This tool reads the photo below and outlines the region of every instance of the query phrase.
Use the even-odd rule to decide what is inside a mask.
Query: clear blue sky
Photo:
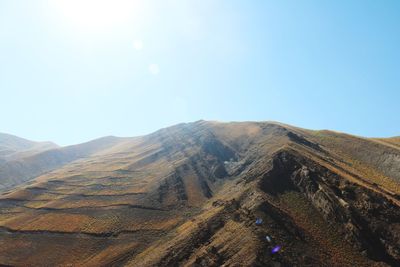
[[[0,131],[35,140],[50,140],[63,145],[78,143],[106,135],[133,136],[144,134],[174,124],[202,119],[226,121],[261,120],[273,120],[313,129],[331,129],[366,136],[400,136],[400,1],[336,1],[247,1],[184,0],[180,1],[74,0],[62,1],[2,0],[0,4]]]

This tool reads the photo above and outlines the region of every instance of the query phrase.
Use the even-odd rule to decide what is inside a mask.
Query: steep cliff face
[[[400,191],[396,176],[389,175],[394,171],[385,169],[396,164],[396,157],[386,157],[384,171],[376,166],[380,162],[374,159],[368,166],[368,157],[360,157],[348,143],[345,135],[315,132],[277,123],[248,122],[228,124],[200,121],[190,124],[182,124],[161,130],[147,136],[125,140],[86,155],[80,154],[80,158],[33,180],[31,185],[13,191],[0,197],[0,264],[21,266],[39,265],[134,266],[398,266],[400,262]],[[395,152],[394,148],[373,140],[362,139],[363,149]],[[256,219],[262,219],[261,223],[255,224]],[[32,244],[29,251],[24,248]]]

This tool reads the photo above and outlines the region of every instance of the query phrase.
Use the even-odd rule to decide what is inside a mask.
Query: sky
[[[305,1],[190,0],[0,0],[0,131],[37,141],[53,141],[61,145],[76,144],[106,135],[125,136],[143,135],[174,124],[199,120],[236,121],[278,121],[309,129],[329,129],[369,137],[384,137],[400,135],[400,2],[395,0],[376,1],[368,0]]]

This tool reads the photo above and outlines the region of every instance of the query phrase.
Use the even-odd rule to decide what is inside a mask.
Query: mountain
[[[0,162],[4,162],[5,160],[20,157],[27,154],[34,153],[58,147],[57,145],[51,142],[36,142],[21,138],[10,134],[0,133]]]
[[[111,136],[101,138],[82,144],[64,147],[59,147],[49,142],[43,143],[37,143],[11,136],[3,135],[0,143],[5,148],[9,148],[7,155],[0,164],[0,192],[5,191],[19,185],[23,184],[40,175],[76,160],[81,159],[108,149],[116,145],[123,143],[132,138],[120,138]],[[9,138],[2,138],[3,136]]]
[[[400,151],[397,138],[385,139],[369,139],[331,131],[312,131],[274,122],[237,122],[227,123],[198,121],[165,128],[149,135],[133,138],[107,138],[71,147],[53,149],[34,155],[35,160],[52,168],[45,173],[30,176],[30,184],[19,185],[0,197],[0,264],[15,266],[339,266],[400,266]]]

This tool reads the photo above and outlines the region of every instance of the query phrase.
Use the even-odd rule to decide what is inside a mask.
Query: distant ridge
[[[36,142],[32,141],[12,135],[4,133],[0,133],[0,158],[4,158],[13,154],[20,152],[28,152],[39,151],[59,147],[55,143],[49,142]]]

